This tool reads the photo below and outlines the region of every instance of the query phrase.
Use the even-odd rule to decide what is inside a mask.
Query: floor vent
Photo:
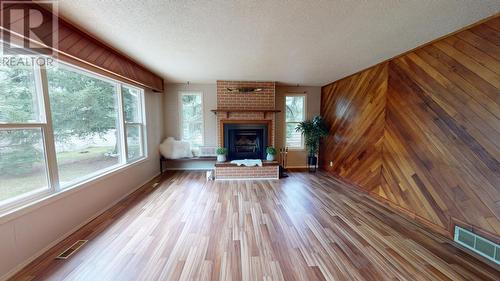
[[[72,245],[58,256],[57,255],[56,259],[64,260],[67,259],[77,251],[86,243],[89,241],[87,240],[78,240]]]
[[[463,246],[484,257],[500,265],[500,245],[486,239],[478,235],[458,226],[455,226],[454,241]]]

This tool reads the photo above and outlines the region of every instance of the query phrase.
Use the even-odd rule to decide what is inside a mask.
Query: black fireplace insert
[[[267,145],[268,124],[224,124],[224,145],[228,150],[228,160],[251,159],[265,159],[265,152]]]

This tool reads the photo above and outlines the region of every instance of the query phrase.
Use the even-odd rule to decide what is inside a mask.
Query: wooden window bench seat
[[[216,157],[209,156],[197,157],[192,157],[176,159],[168,159],[160,155],[160,170],[162,176],[164,170],[212,170],[216,161]]]

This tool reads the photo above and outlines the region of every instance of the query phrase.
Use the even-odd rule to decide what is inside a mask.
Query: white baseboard
[[[110,204],[96,213],[92,216],[80,224],[76,226],[66,233],[39,251],[23,262],[12,269],[1,277],[0,276],[0,281],[6,281],[17,273],[37,258],[62,241],[67,238],[79,229],[92,221],[118,203],[127,197],[153,179],[159,176],[161,174],[158,173],[152,177],[139,185],[138,187],[134,188],[118,199],[114,201]]]

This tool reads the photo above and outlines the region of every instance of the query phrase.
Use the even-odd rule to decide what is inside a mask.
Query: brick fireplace
[[[224,132],[223,124],[229,121],[238,121],[241,123],[252,123],[252,121],[270,121],[271,125],[269,129],[270,131],[270,141],[268,145],[274,146],[275,134],[275,114],[271,111],[275,109],[275,82],[234,81],[217,81],[217,110],[228,110],[225,112],[221,111],[217,113],[218,142],[219,146],[224,146]],[[239,88],[259,88],[263,90],[257,92],[241,92],[234,90]]]
[[[275,146],[275,135],[276,121],[275,113],[280,111],[275,110],[275,82],[245,81],[217,81],[217,109],[213,110],[217,116],[218,145],[228,149],[228,160],[241,159],[265,159],[265,149],[269,146]],[[278,162],[265,162],[264,167],[237,167],[231,163],[216,164],[216,179],[238,179],[255,178],[274,179],[278,177]]]

